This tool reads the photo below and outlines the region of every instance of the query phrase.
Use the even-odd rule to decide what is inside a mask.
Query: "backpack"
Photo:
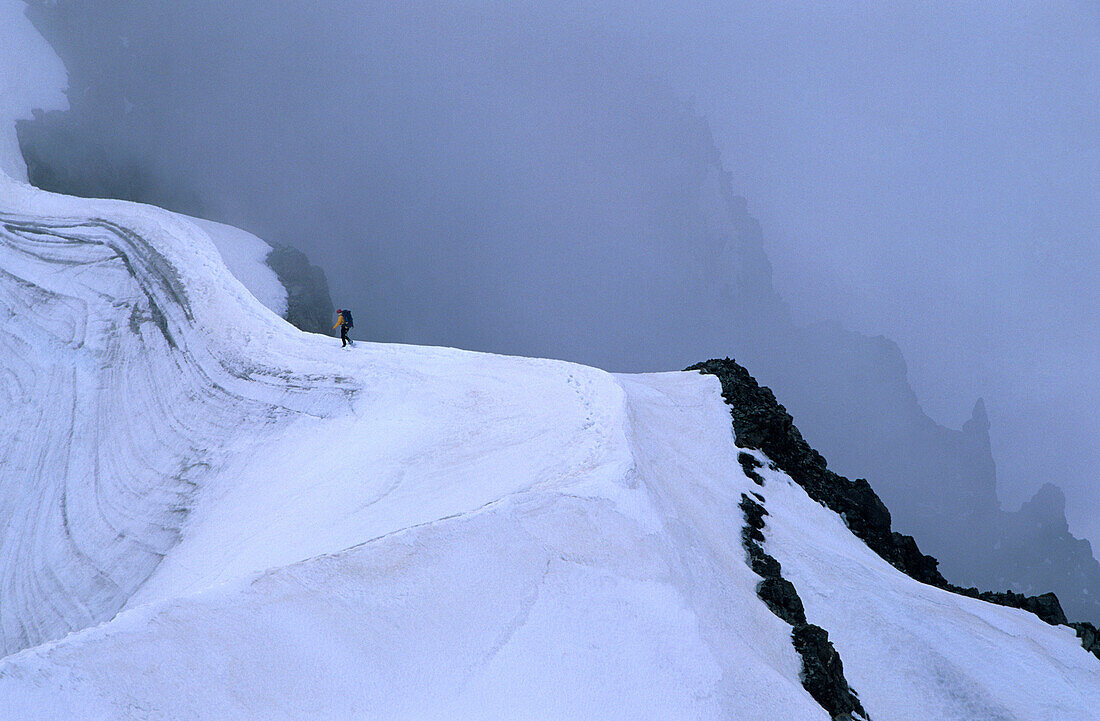
[[[345,309],[342,313],[346,327],[350,330],[354,325],[353,319],[350,311]]]

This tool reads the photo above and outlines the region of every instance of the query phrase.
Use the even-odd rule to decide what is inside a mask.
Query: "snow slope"
[[[0,661],[0,718],[584,718],[813,719],[827,716],[802,688],[788,628],[760,602],[740,544],[740,494],[758,488],[742,474],[727,412],[715,377],[681,373],[621,377],[567,363],[427,348],[366,344],[344,351],[335,339],[299,333],[264,307],[226,270],[215,247],[192,222],[148,206],[52,196],[24,187],[0,207],[5,418],[2,480],[5,527],[0,621],[9,655]],[[878,559],[842,523],[783,477],[769,474],[769,548],[805,596],[809,618],[831,630],[872,718],[917,718],[936,708],[946,718],[1087,719],[1100,700],[1096,663],[1065,629],[1050,628],[1028,614],[946,594],[914,582]]]
[[[26,3],[22,0],[0,0],[0,194],[14,181],[27,182],[26,168],[16,137],[15,120],[32,118],[32,109],[63,109],[68,107],[64,92],[67,85],[67,74],[63,65],[49,45],[25,16]],[[287,292],[272,269],[265,262],[272,248],[268,243],[250,233],[234,227],[198,218],[192,218],[214,243],[230,271],[267,307],[280,316],[286,316]]]
[[[900,573],[853,536],[838,515],[811,500],[801,488],[783,474],[765,468],[767,506],[766,549],[782,563],[783,576],[797,587],[809,620],[827,629],[845,664],[845,674],[872,718],[905,721],[941,720],[1097,719],[1100,706],[1100,661],[1083,650],[1071,627],[1046,625],[1029,612],[998,606],[921,584]]]
[[[0,606],[0,647],[8,652],[99,621],[118,610],[174,544],[196,491],[206,478],[262,437],[265,429],[304,415],[328,413],[342,404],[350,384],[335,366],[312,368],[310,377],[259,360],[259,350],[290,328],[261,305],[226,271],[208,238],[187,220],[143,206],[51,196],[12,185],[0,209],[0,352],[5,360],[0,395],[6,409],[0,420],[0,501],[3,602]],[[293,366],[294,343],[279,350]],[[157,238],[173,237],[178,246],[153,244]],[[184,251],[185,262],[171,250]]]
[[[272,249],[271,245],[249,232],[225,224],[198,218],[191,218],[211,239],[228,269],[263,305],[281,317],[286,317],[288,293],[275,272],[267,264],[266,260]]]

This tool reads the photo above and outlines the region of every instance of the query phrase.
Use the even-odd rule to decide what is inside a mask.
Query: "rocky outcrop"
[[[938,424],[926,415],[907,379],[906,362],[897,344],[884,337],[868,337],[828,322],[800,328],[784,311],[767,316],[741,296],[731,296],[727,322],[738,330],[726,345],[762,374],[762,380],[779,391],[800,422],[801,430],[813,445],[827,454],[836,471],[873,478],[875,492],[891,510],[893,526],[920,539],[921,547],[941,561],[938,571],[956,584],[1010,589],[1028,596],[1055,590],[1071,617],[1100,619],[1100,567],[1088,543],[1069,533],[1063,508],[1053,498],[1055,486],[1038,493],[1044,510],[1030,503],[1018,512],[1004,511],[998,502],[996,470],[989,437],[990,423],[985,403],[977,399],[969,420],[958,430]],[[729,205],[740,247],[762,247],[763,237],[741,203]],[[750,292],[770,298],[770,269],[755,263],[759,279]],[[966,536],[965,550],[956,540]]]
[[[1058,487],[1048,483],[1039,489],[1033,497],[1016,512],[1003,512],[998,514],[994,537],[976,551],[987,564],[973,575],[974,582],[993,587],[1009,587],[1026,595],[1052,590],[1062,598],[1068,615],[1077,618],[1100,619],[1100,565],[1094,557],[1091,544],[1086,540],[1076,538],[1070,533],[1065,514],[1065,498]]]
[[[696,364],[687,369],[715,375],[721,383],[723,396],[730,408],[734,433],[740,446],[760,450],[797,483],[815,500],[839,514],[852,532],[889,563],[916,580],[950,591],[996,604],[1027,610],[1051,625],[1072,625],[1085,648],[1100,658],[1100,640],[1094,627],[1087,623],[1069,624],[1056,594],[1048,592],[1033,597],[1010,591],[998,592],[980,591],[974,587],[963,588],[950,583],[938,571],[936,559],[920,552],[913,538],[892,530],[890,512],[864,479],[852,481],[828,469],[825,459],[805,441],[786,409],[778,402],[770,389],[759,385],[746,369],[733,360],[728,358]],[[1049,497],[1045,505],[1037,504],[1049,512],[1053,509]]]
[[[1074,629],[1084,648],[1095,655],[1100,659],[1100,632],[1093,624],[1085,622],[1072,622],[1067,624]]]
[[[717,375],[722,384],[723,397],[730,406],[734,429],[739,446],[761,449],[781,469],[803,486],[811,497],[841,515],[852,532],[891,564],[917,580],[938,585],[947,584],[938,571],[936,559],[920,553],[913,538],[892,531],[890,512],[864,479],[852,481],[829,470],[823,457],[806,443],[783,406],[778,403],[770,389],[759,386],[746,369],[731,360],[720,361],[714,360],[687,368]]]
[[[906,381],[905,361],[896,345],[884,338],[868,338],[833,326],[802,329],[789,338],[775,337],[762,340],[763,349],[747,349],[742,360],[766,374],[766,383],[780,392],[808,442],[827,455],[833,468],[844,475],[858,473],[872,479],[875,492],[890,509],[894,527],[917,537],[924,551],[940,560],[939,572],[951,582],[965,586],[1005,588],[1030,596],[1051,590],[1057,593],[1070,617],[1100,619],[1100,567],[1088,542],[1071,535],[1058,489],[1052,485],[1039,491],[1037,504],[1027,503],[1018,513],[1001,509],[997,496],[997,476],[989,438],[989,422],[984,401],[976,401],[971,417],[959,430],[942,427],[926,416]],[[964,548],[957,541],[961,536],[969,539]]]
[[[309,263],[307,256],[293,247],[284,245],[275,245],[266,260],[267,265],[274,271],[287,291],[287,305],[286,320],[303,331],[326,334],[330,333],[334,311],[326,277],[322,269]]]

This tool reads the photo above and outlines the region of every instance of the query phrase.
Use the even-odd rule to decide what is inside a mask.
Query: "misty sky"
[[[853,330],[893,338],[903,349],[917,396],[934,419],[958,428],[980,395],[988,400],[1002,499],[1012,509],[1046,479],[1067,490],[1071,528],[1100,542],[1100,416],[1100,325],[1100,183],[1100,6],[1094,3],[698,3],[541,5],[485,2],[373,5],[326,0],[313,3],[118,0],[99,4],[99,23],[122,30],[99,34],[157,60],[139,68],[104,68],[101,84],[127,83],[110,142],[145,154],[167,174],[182,174],[216,203],[219,218],[302,248],[328,273],[336,304],[353,306],[360,330],[385,339],[564,357],[596,364],[637,330],[618,320],[633,293],[668,304],[672,324],[690,309],[691,270],[664,279],[657,271],[701,250],[648,236],[635,208],[662,194],[683,155],[698,149],[680,135],[684,115],[705,118],[737,191],[762,224],[778,288],[800,320],[839,320]],[[500,312],[511,303],[529,305],[526,317]]]

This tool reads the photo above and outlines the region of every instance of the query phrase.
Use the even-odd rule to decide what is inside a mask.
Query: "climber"
[[[342,348],[352,343],[348,336],[348,332],[353,326],[353,320],[350,310],[346,309],[338,309],[338,317],[336,325],[333,326],[333,330],[339,326],[341,334]]]

